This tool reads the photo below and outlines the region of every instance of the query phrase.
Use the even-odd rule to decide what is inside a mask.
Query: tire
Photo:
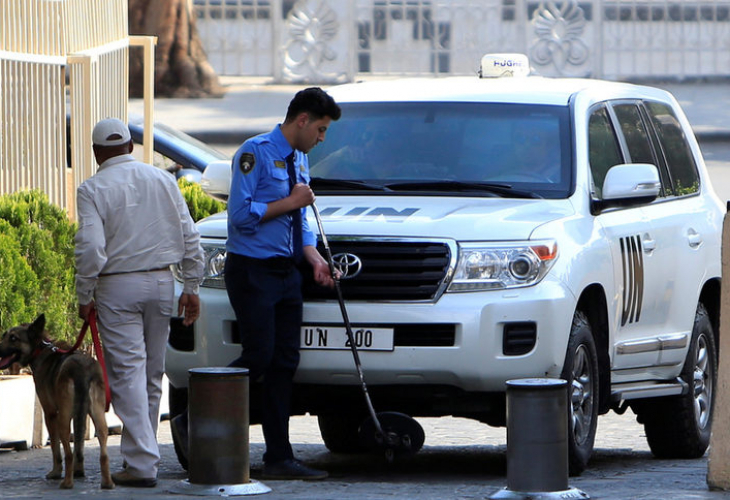
[[[709,445],[710,441],[717,374],[718,358],[712,324],[704,306],[700,303],[696,312],[690,346],[680,378],[691,388],[687,394],[644,401],[641,407],[640,417],[644,424],[647,441],[654,456],[658,458],[698,458],[703,456]]]
[[[178,415],[187,409],[188,399],[188,392],[187,388],[178,389],[170,384],[169,387],[168,397],[170,416],[170,425],[173,425],[172,420]],[[177,434],[172,432],[172,436],[174,447],[178,461],[184,470],[188,471],[188,460],[182,452],[179,443],[176,438]]]
[[[568,436],[569,470],[570,475],[579,475],[586,469],[593,450],[598,418],[599,386],[599,374],[597,353],[591,327],[585,315],[578,310],[574,316],[564,365],[561,377],[568,382],[569,390],[569,429]]]
[[[365,452],[365,447],[360,443],[359,431],[360,425],[366,416],[350,412],[342,413],[327,412],[318,415],[318,423],[323,441],[328,450],[334,453],[352,454]]]

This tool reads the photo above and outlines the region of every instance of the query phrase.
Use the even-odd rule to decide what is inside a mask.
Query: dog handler
[[[327,472],[310,468],[294,458],[289,436],[290,402],[294,375],[298,365],[302,316],[302,277],[296,263],[303,258],[310,266],[315,282],[324,286],[334,287],[328,264],[316,249],[316,238],[309,229],[304,212],[314,201],[314,194],[309,186],[308,152],[324,139],[331,121],[340,119],[341,110],[332,97],[320,88],[312,87],[298,92],[290,102],[284,121],[269,132],[249,139],[239,149],[233,158],[231,188],[228,203],[228,228],[227,255],[224,272],[227,292],[238,322],[242,348],[240,357],[232,361],[229,366],[249,368],[251,382],[261,382],[261,401],[262,427],[266,444],[262,478],[315,480],[327,477]],[[172,429],[183,446],[187,443],[187,412],[173,418]]]
[[[156,485],[160,453],[156,437],[158,423],[165,350],[169,332],[169,320],[173,311],[174,293],[171,265],[181,263],[184,287],[178,302],[178,312],[186,326],[192,324],[199,315],[198,287],[203,277],[203,252],[199,242],[199,235],[175,180],[168,172],[137,160],[132,155],[133,145],[127,125],[115,118],[106,118],[97,124],[92,133],[94,155],[99,166],[97,173],[83,183],[77,191],[78,231],[75,238],[76,284],[80,318],[87,320],[92,309],[96,309],[99,330],[102,337],[114,409],[123,424],[120,450],[127,467],[111,476],[117,486],[152,487]]]

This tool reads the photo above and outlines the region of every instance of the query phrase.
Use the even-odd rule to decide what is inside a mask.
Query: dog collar
[[[50,349],[55,350],[55,346],[50,342],[46,340],[42,340],[40,343],[34,350],[31,354],[31,360],[35,359],[43,350],[47,348],[52,348]]]

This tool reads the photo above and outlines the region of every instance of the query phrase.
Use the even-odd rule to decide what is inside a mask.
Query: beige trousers
[[[156,478],[160,459],[160,454],[156,438],[159,419],[159,412],[165,351],[169,332],[169,319],[173,311],[174,293],[173,279],[170,270],[119,274],[100,277],[95,292],[98,326],[103,346],[114,411],[123,423],[120,449],[128,471],[135,476],[145,478]]]

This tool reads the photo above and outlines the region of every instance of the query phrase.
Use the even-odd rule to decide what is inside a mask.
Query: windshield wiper
[[[343,188],[357,190],[386,191],[390,191],[389,188],[379,184],[374,184],[359,180],[355,180],[315,177],[311,177],[309,185],[314,190],[332,188]]]
[[[437,181],[419,181],[392,183],[385,184],[386,187],[396,191],[442,191],[446,190],[450,191],[467,192],[486,192],[508,197],[529,198],[544,198],[540,195],[531,191],[519,190],[513,189],[511,185],[506,183],[500,183],[478,182],[474,181],[468,182],[448,180],[439,180]]]

